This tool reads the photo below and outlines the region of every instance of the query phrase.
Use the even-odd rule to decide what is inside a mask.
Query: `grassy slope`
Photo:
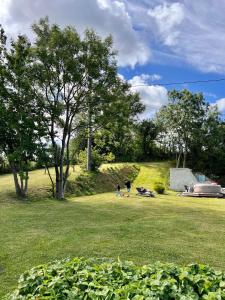
[[[134,190],[131,198],[117,198],[114,193],[107,193],[98,195],[72,198],[62,202],[45,199],[28,203],[24,203],[13,200],[8,194],[12,189],[9,175],[0,176],[0,297],[15,286],[19,274],[32,266],[55,259],[69,256],[108,257],[133,260],[137,263],[145,263],[158,260],[178,263],[203,262],[225,270],[225,199],[201,199],[181,198],[171,192],[153,199],[137,197]],[[149,164],[140,164],[141,170],[133,186],[141,185],[151,188],[153,182],[159,180],[162,174],[166,173],[167,165],[160,163],[153,163]],[[38,186],[47,185],[47,176],[43,176],[43,171],[34,171],[31,176],[31,186]]]
[[[129,179],[132,183],[137,176],[139,172],[139,167],[131,164],[121,165],[116,164],[112,165],[107,164],[103,166],[101,172],[93,173],[83,173],[79,176],[77,176],[75,180],[69,180],[67,184],[67,196],[71,195],[76,196],[93,195],[102,193],[115,191],[116,185],[124,186],[124,181]]]

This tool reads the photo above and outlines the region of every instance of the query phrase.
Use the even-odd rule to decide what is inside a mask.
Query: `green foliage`
[[[203,141],[199,140],[194,144],[192,145],[191,150],[189,156],[188,164],[193,170],[202,172],[206,175],[211,178],[215,178],[216,180],[224,178],[224,168],[223,168],[225,160],[225,128],[224,124],[219,122],[219,120],[212,116],[210,122],[208,122],[208,126],[206,127],[207,135]],[[224,186],[225,181],[223,180],[221,182]]]
[[[113,157],[107,158],[106,156],[100,157],[97,152],[93,151],[94,158],[91,157],[91,152],[92,132],[97,128],[101,127],[112,114],[112,108],[119,102],[118,110],[123,104],[130,117],[131,113],[130,105],[138,106],[136,110],[142,108],[139,97],[129,91],[130,86],[118,78],[116,58],[112,43],[112,37],[110,36],[103,39],[93,31],[87,29],[82,37],[81,37],[72,26],[67,26],[63,29],[55,24],[51,26],[47,18],[46,18],[33,25],[33,30],[35,34],[35,43],[32,49],[34,62],[33,66],[37,90],[42,92],[42,101],[38,101],[42,110],[43,122],[48,133],[47,135],[52,147],[55,171],[56,198],[63,199],[67,180],[69,175],[69,167],[71,162],[74,163],[77,157],[78,153],[70,152],[71,148],[75,149],[81,145],[78,140],[72,148],[70,142],[73,135],[79,139],[81,127],[84,127],[83,132],[85,137],[89,142],[87,147],[89,152],[86,166],[89,171],[98,169],[102,161],[108,161]],[[81,162],[85,160],[85,156],[81,153]],[[66,168],[61,167],[66,164]]]
[[[6,47],[6,36],[1,28],[0,45],[0,147],[8,161],[12,172],[13,172],[17,196],[26,196],[28,187],[28,179],[29,161],[33,160],[37,153],[39,139],[42,137],[42,125],[39,123],[41,114],[37,106],[38,93],[34,89],[34,79],[32,75],[31,60],[31,45],[25,36],[19,36],[10,43],[9,47]]]
[[[153,187],[154,191],[155,191],[159,194],[164,194],[165,190],[165,187],[163,183],[161,182],[155,182]]]
[[[138,166],[134,165],[126,165],[119,168],[117,167],[111,167],[101,171],[102,172],[87,172],[83,173],[77,177],[76,177],[74,181],[68,180],[66,192],[69,194],[77,195],[78,196],[85,195],[89,195],[106,192],[114,191],[117,184],[120,184],[122,188],[126,180],[134,181],[138,174],[140,170]]]
[[[118,78],[113,78],[112,76],[106,81],[102,89],[101,85],[90,98],[88,98],[86,110],[79,116],[80,118],[76,120],[78,129],[76,133],[75,141],[73,149],[77,147],[82,147],[84,150],[83,144],[86,143],[87,145],[89,155],[88,156],[87,170],[93,171],[93,167],[90,163],[92,159],[92,154],[90,149],[90,145],[99,151],[99,153],[103,154],[111,152],[117,161],[122,159],[125,161],[131,161],[132,159],[135,148],[133,142],[132,144],[134,125],[136,116],[144,110],[144,106],[141,102],[138,94],[134,93],[130,90],[130,85],[124,81]],[[109,85],[107,89],[106,82]]]
[[[148,119],[144,120],[143,120],[136,125],[136,142],[138,147],[136,147],[137,149],[136,158],[141,161],[149,161],[149,159],[154,160],[152,159],[156,158],[157,151],[155,143],[156,137],[157,137],[158,129],[156,125],[152,120]]]
[[[99,167],[104,163],[106,163],[113,162],[115,159],[115,157],[111,152],[106,154],[101,154],[95,149],[93,149],[92,152],[92,159],[91,163],[92,167],[92,171],[98,171]],[[87,162],[87,150],[81,150],[78,157],[78,161],[80,165],[83,170],[86,170]]]
[[[0,152],[0,174],[10,173],[11,170],[8,162],[4,154],[3,153],[1,154]]]
[[[161,109],[157,115],[157,125],[161,128],[161,132],[158,137],[159,143],[163,145],[167,150],[177,154],[177,168],[180,164],[182,158],[183,160],[183,167],[185,167],[187,156],[192,150],[193,147],[197,148],[199,153],[207,147],[205,143],[212,134],[215,123],[218,123],[218,112],[213,110],[205,100],[201,93],[192,93],[185,89],[186,90],[179,91],[173,90],[168,93],[169,99],[169,104]]]
[[[134,132],[137,115],[144,111],[144,107],[140,100],[140,98],[138,94],[131,92],[129,84],[121,80],[117,79],[114,85],[110,87],[111,92],[110,95],[104,95],[105,99],[106,99],[101,108],[100,112],[104,112],[99,115],[96,125],[98,129],[94,133],[94,143],[96,148],[102,153],[112,152],[115,156],[116,161],[135,161],[135,156],[136,146],[134,142],[135,133]]]
[[[160,263],[137,266],[131,262],[112,261],[101,259],[93,259],[75,258],[55,262],[36,267],[26,272],[20,277],[17,289],[7,298],[10,299],[65,299],[93,299],[106,300],[116,299],[151,300],[155,299],[162,300],[176,299],[180,300],[191,299],[203,299],[208,300],[225,299],[225,273],[213,269],[205,265],[191,264],[187,266],[181,267],[174,264],[164,264]]]

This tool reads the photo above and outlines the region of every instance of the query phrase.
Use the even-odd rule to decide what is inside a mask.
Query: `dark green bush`
[[[20,277],[17,289],[6,299],[49,299],[84,299],[88,300],[99,299],[111,300],[109,299],[158,300],[166,300],[173,299],[182,300],[203,299],[208,300],[225,299],[225,273],[213,269],[207,266],[194,264],[182,267],[172,264],[163,264],[159,263],[142,266],[137,266],[130,262],[116,262],[104,260],[86,260],[82,258],[75,258],[70,260],[57,261],[49,264],[36,267],[25,273]]]
[[[154,191],[155,191],[159,194],[164,194],[165,190],[165,187],[163,183],[159,182],[155,182],[153,187]]]

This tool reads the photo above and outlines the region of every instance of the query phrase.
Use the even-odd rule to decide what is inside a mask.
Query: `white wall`
[[[191,186],[192,186],[198,182],[191,169],[187,168],[171,168],[170,171],[170,189],[177,191],[183,191],[185,190],[184,185]]]

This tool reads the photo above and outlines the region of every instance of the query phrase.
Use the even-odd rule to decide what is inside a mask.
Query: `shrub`
[[[159,194],[164,194],[165,190],[165,187],[163,183],[159,182],[155,182],[154,185],[153,189]]]
[[[115,160],[115,156],[111,152],[106,154],[101,154],[95,149],[93,149],[92,152],[92,169],[93,171],[97,171],[101,165],[102,164],[111,162]],[[83,170],[86,170],[87,160],[87,150],[81,150],[79,154],[78,161],[80,165]]]
[[[86,260],[82,258],[76,258],[69,260],[57,261],[49,264],[36,267],[25,273],[20,277],[17,289],[5,299],[72,299],[97,299],[101,300],[106,299],[134,299],[132,300],[175,299],[183,300],[192,299],[203,299],[208,300],[225,299],[225,273],[213,269],[204,265],[193,264],[183,267],[172,264],[163,264],[159,263],[142,266],[137,266],[130,262],[116,262],[105,260]]]

